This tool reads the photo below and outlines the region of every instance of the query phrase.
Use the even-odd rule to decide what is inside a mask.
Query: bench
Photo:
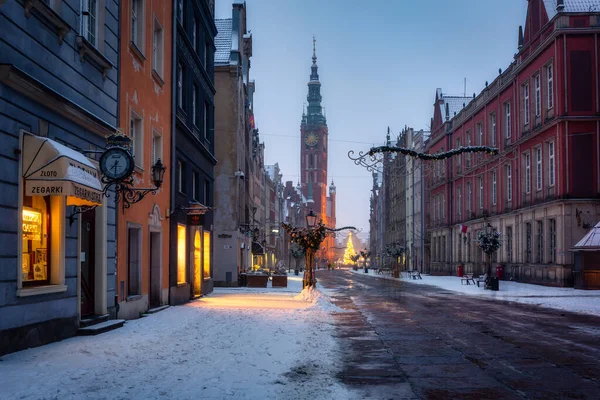
[[[473,274],[464,274],[461,278],[461,285],[465,284],[470,285],[471,281],[475,286],[476,282]]]
[[[414,280],[418,279],[422,279],[422,278],[419,271],[418,270],[414,270],[412,271],[408,271],[410,277]]]
[[[483,275],[481,275],[476,278],[477,286],[480,287],[480,283],[484,282],[484,289],[485,287],[488,276],[487,273]]]

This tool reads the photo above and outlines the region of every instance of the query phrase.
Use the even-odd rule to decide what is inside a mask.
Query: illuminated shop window
[[[22,215],[22,281],[24,286],[29,285],[35,285],[48,284],[50,277],[49,259],[50,237],[50,196],[24,196]]]
[[[177,283],[180,284],[186,283],[186,263],[187,243],[186,226],[184,225],[178,224],[177,229]]]
[[[211,241],[211,236],[210,232],[204,232],[203,238],[204,240],[204,249],[203,253],[204,257],[203,264],[203,275],[204,279],[208,279],[211,277],[210,272],[210,261],[211,251],[210,247]]]

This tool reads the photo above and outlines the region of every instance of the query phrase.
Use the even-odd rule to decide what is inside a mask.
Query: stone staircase
[[[95,316],[88,318],[80,320],[80,327],[78,330],[78,335],[96,335],[119,328],[123,326],[126,320],[121,319],[113,320],[109,320],[109,314],[99,316]]]

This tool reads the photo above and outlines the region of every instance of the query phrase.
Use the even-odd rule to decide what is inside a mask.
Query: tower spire
[[[306,123],[310,125],[325,124],[326,121],[321,104],[322,98],[320,91],[321,85],[319,78],[317,61],[316,50],[316,38],[313,34],[313,50],[311,72],[310,79],[308,83],[308,94],[307,98],[308,102]]]
[[[313,65],[316,65],[317,58],[316,55],[316,38],[314,34],[313,35],[313,54],[312,58],[313,62]]]

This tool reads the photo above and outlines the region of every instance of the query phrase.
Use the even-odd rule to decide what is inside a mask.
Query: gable
[[[528,44],[531,40],[537,36],[541,29],[549,20],[548,10],[553,9],[554,11],[553,17],[556,13],[556,0],[529,0],[524,33],[524,45]],[[554,4],[552,8],[550,4]]]

